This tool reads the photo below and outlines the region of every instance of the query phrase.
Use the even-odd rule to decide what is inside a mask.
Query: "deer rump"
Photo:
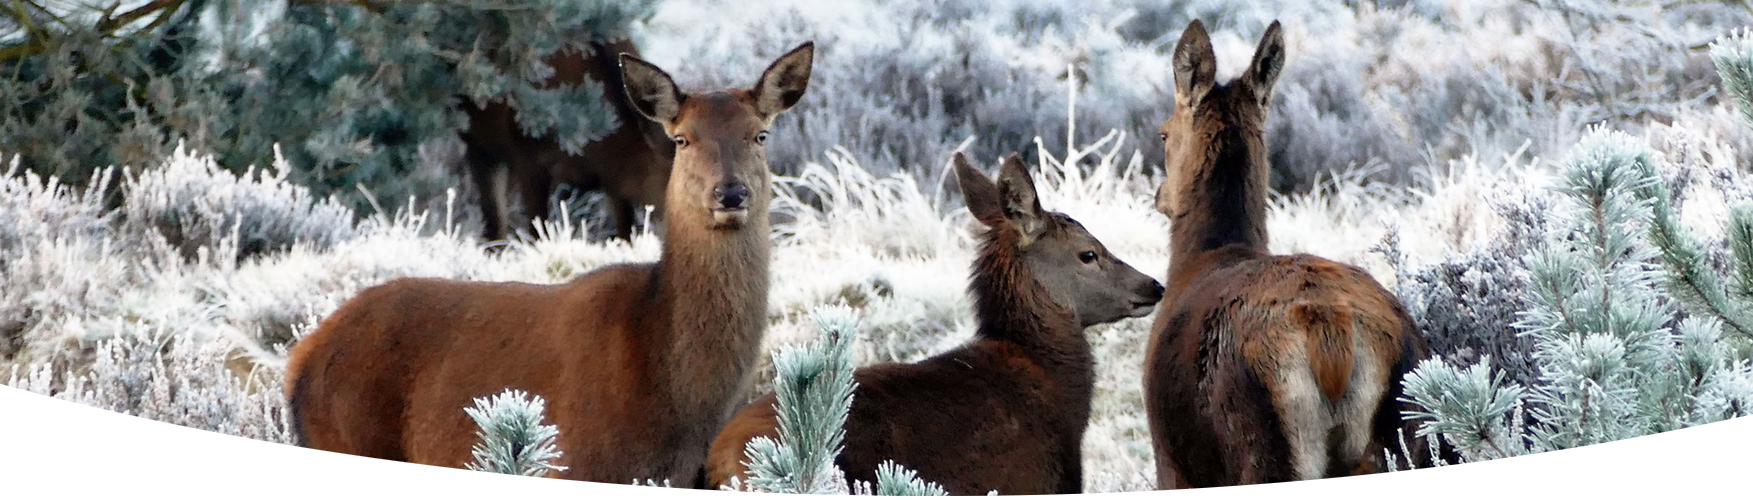
[[[529,230],[534,218],[550,218],[549,199],[558,184],[568,184],[581,191],[601,191],[609,205],[605,207],[619,238],[629,239],[637,206],[656,206],[655,214],[661,214],[673,155],[673,146],[658,125],[641,116],[625,98],[625,80],[615,59],[619,53],[640,54],[629,39],[610,43],[590,42],[590,54],[566,48],[548,58],[555,71],[545,85],[578,84],[588,79],[602,85],[604,99],[620,125],[603,136],[586,144],[577,155],[567,153],[552,134],[539,138],[525,136],[514,111],[503,99],[480,106],[465,98],[463,108],[469,118],[469,130],[459,135],[464,144],[469,177],[476,189],[484,224],[484,237],[490,241],[501,239],[519,230]],[[523,217],[512,217],[510,198],[514,193],[523,205]]]
[[[1165,302],[1156,354],[1147,369],[1147,397],[1158,449],[1159,479],[1171,482],[1158,487],[1206,487],[1344,476],[1385,470],[1383,448],[1397,445],[1402,423],[1401,380],[1428,351],[1422,336],[1401,305],[1363,270],[1310,255],[1272,256],[1256,255],[1229,256],[1232,261],[1194,279],[1177,301]]]
[[[938,483],[953,495],[982,495],[995,490],[1002,494],[1049,494],[1081,490],[1081,440],[1089,413],[1088,405],[1067,407],[1062,402],[1079,398],[1063,393],[1078,390],[1049,380],[1044,368],[1034,362],[1017,347],[1005,341],[983,339],[913,364],[880,364],[859,369],[853,374],[857,385],[845,426],[844,449],[835,461],[848,480],[874,483],[877,467],[886,459],[916,471],[921,479]],[[741,409],[714,441],[707,463],[707,480],[714,487],[729,484],[731,477],[746,479],[744,448],[757,435],[779,439],[774,394],[768,393]]]

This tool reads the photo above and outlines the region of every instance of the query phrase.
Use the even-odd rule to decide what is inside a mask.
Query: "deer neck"
[[[1070,388],[1087,390],[1093,383],[1093,356],[1089,343],[1083,336],[1080,322],[1073,310],[1056,302],[1016,254],[999,249],[1015,247],[1014,238],[1007,234],[987,241],[976,259],[974,273],[970,286],[977,322],[976,338],[1006,341],[1019,345]]]
[[[1268,165],[1263,146],[1257,141],[1246,140],[1236,126],[1219,133],[1214,143],[1223,145],[1212,148],[1210,158],[1202,168],[1193,174],[1181,193],[1183,209],[1171,224],[1171,270],[1208,260],[1203,254],[1223,249],[1243,249],[1258,252],[1268,251],[1268,240],[1265,221]]]
[[[771,247],[768,214],[765,205],[751,207],[745,227],[731,232],[683,226],[698,219],[678,212],[680,204],[668,204],[665,220],[674,221],[665,239],[657,271],[658,290],[669,324],[664,338],[657,340],[666,352],[659,375],[678,403],[724,418],[728,416],[728,404],[750,387],[766,323]]]

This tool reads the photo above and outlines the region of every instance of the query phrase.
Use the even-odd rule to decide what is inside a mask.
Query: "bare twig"
[[[96,25],[97,30],[107,35],[112,33],[119,28],[130,24],[154,13],[159,13],[161,18],[167,13],[176,12],[187,0],[154,0],[146,4],[124,13],[117,17],[110,17],[110,15],[119,4],[113,4],[110,10],[106,11],[103,17]]]

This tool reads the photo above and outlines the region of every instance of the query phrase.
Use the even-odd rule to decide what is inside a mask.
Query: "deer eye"
[[[1159,133],[1159,136],[1160,140],[1165,141],[1167,140],[1167,134],[1165,133]]]
[[[1084,251],[1077,255],[1080,261],[1086,264],[1092,263],[1096,260],[1098,256],[1096,252],[1092,251]]]
[[[767,131],[761,131],[756,134],[755,139],[756,144],[764,144],[767,139],[769,135]]]
[[[688,145],[688,140],[683,136],[678,134],[672,137],[673,141],[677,147],[684,147]]]

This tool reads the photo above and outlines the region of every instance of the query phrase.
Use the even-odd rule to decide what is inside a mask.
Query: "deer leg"
[[[614,237],[624,241],[631,241],[633,221],[635,216],[635,208],[633,203],[625,198],[608,196],[610,213],[615,229]]]
[[[505,224],[504,169],[489,155],[476,148],[469,148],[465,154],[469,166],[471,177],[476,188],[478,205],[480,209],[484,226],[483,237],[488,242],[504,239],[506,235]]]
[[[1065,453],[1061,456],[1068,457],[1064,461],[1059,484],[1057,488],[1056,494],[1080,494],[1084,492],[1081,453]],[[1081,441],[1070,445],[1081,449]]]
[[[1306,364],[1260,366],[1249,362],[1254,366],[1240,367],[1222,390],[1226,395],[1219,403],[1219,428],[1238,430],[1228,436],[1226,446],[1230,450],[1224,454],[1233,484],[1246,485],[1302,479],[1299,469],[1310,469],[1305,462],[1313,460],[1321,463],[1310,476],[1317,477],[1325,467],[1326,449],[1308,446],[1311,437],[1323,437],[1310,434],[1324,427],[1307,422],[1315,413],[1307,403],[1318,396]]]
[[[520,188],[522,201],[525,208],[526,222],[520,225],[520,230],[531,231],[532,235],[538,221],[547,221],[550,216],[550,201],[553,185],[552,179],[539,173],[522,177]]]

